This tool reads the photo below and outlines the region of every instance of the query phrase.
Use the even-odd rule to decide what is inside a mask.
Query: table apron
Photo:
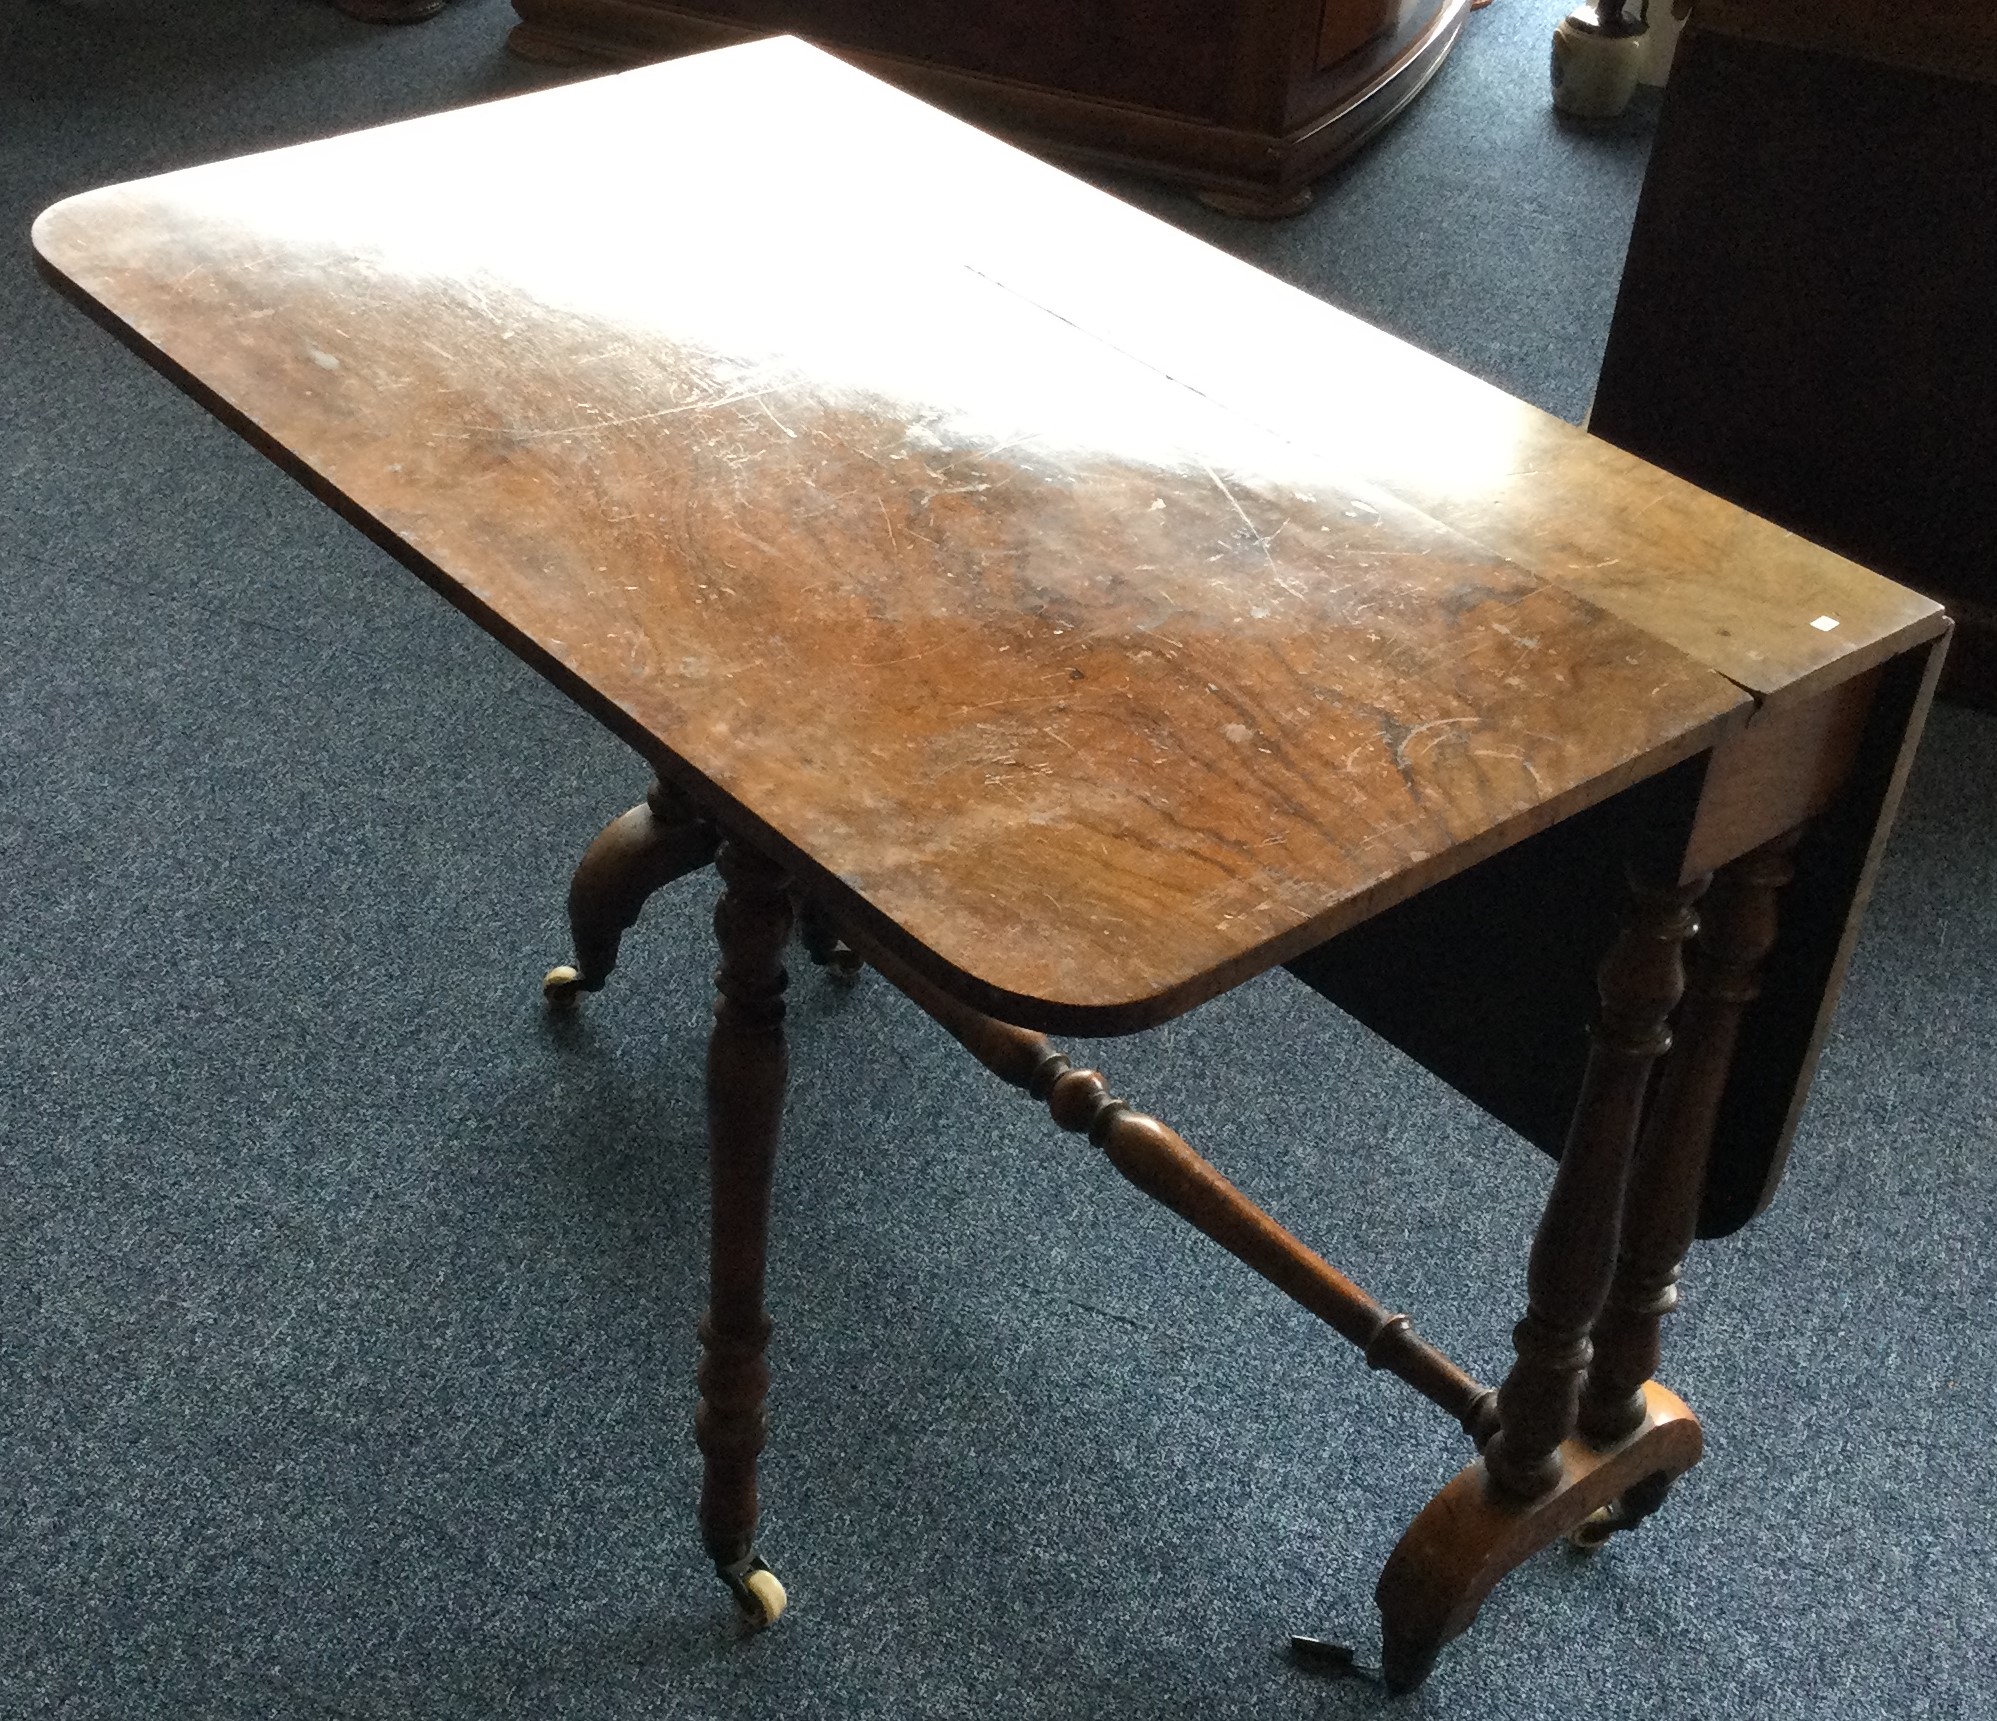
[[[1684,876],[1713,871],[1816,816],[1829,806],[1849,776],[1877,694],[1881,674],[1876,668],[1837,685],[1812,699],[1761,711],[1749,726],[1726,737],[1714,749],[1684,864]]]

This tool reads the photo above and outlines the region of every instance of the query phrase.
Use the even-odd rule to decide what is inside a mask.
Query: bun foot
[[[1222,214],[1258,220],[1273,221],[1295,216],[1312,205],[1315,189],[1309,184],[1289,191],[1231,191],[1214,188],[1198,188],[1193,195],[1201,204]]]
[[[403,24],[423,21],[439,14],[444,9],[444,0],[333,0],[337,9],[360,21],[378,24]]]

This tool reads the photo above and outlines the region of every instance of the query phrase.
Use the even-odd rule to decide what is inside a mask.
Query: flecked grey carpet
[[[0,181],[11,248],[0,263],[0,910],[15,979],[0,994],[0,1714],[10,1717],[666,1717],[1973,1716],[1997,1684],[1991,1286],[1997,1024],[1997,721],[1938,713],[1784,1194],[1766,1221],[1697,1257],[1666,1371],[1707,1417],[1710,1456],[1653,1527],[1590,1562],[1548,1555],[1512,1578],[1418,1697],[1301,1673],[1283,1654],[1292,1628],[1374,1645],[1370,1581],[1402,1525],[1466,1454],[1454,1430],[984,1077],[884,985],[797,984],[794,1109],[780,1178],[766,1543],[795,1600],[778,1630],[741,1641],[692,1534],[691,1361],[702,1277],[699,1103],[712,887],[689,881],[653,905],[617,981],[567,1033],[542,1020],[537,977],[565,948],[561,896],[579,848],[643,783],[622,749],[39,284],[25,254],[32,213],[82,186],[518,90],[546,75],[503,58],[503,0],[463,0],[420,28],[370,30],[307,0],[5,0],[0,6]],[[1562,131],[1544,105],[1546,34],[1566,0],[1497,0],[1417,108],[1289,225],[1234,224],[1150,188],[1144,202],[1569,417],[1584,409],[1643,163],[1643,137]],[[1146,1039],[1093,1048],[1114,1077],[1481,1373],[1499,1371],[1546,1165],[1532,1152],[1279,974]]]

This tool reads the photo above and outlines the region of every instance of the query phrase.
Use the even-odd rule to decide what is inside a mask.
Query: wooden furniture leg
[[[787,1074],[783,958],[792,923],[791,900],[783,870],[732,837],[721,844],[716,862],[725,889],[714,914],[720,951],[716,1011],[707,1064],[707,1111],[712,1191],[710,1304],[699,1330],[702,1348],[695,1433],[705,1466],[699,1513],[703,1543],[749,1622],[772,1623],[786,1606],[784,1588],[754,1550],[758,1510],[756,1463],[765,1441],[768,1374],[764,1353],[772,1324],[763,1304],[772,1175]]]
[[[719,840],[712,826],[677,792],[654,779],[644,802],[613,821],[595,838],[572,877],[567,903],[576,962],[552,967],[543,981],[543,995],[551,1009],[573,1010],[583,992],[599,991],[614,968],[623,933],[634,924],[648,897],[664,885],[711,862]]]
[[[1560,1445],[1574,1430],[1582,1381],[1591,1356],[1590,1333],[1607,1296],[1617,1256],[1627,1174],[1653,1066],[1671,1046],[1669,1019],[1684,992],[1683,944],[1698,928],[1691,906],[1708,883],[1703,875],[1686,885],[1634,885],[1634,905],[1600,975],[1601,1008],[1576,1113],[1529,1259],[1529,1312],[1513,1331],[1517,1359],[1499,1393],[1500,1428],[1484,1455],[1492,1481],[1519,1500],[1533,1500],[1556,1487],[1561,1478]]]
[[[1640,1138],[1625,1210],[1621,1255],[1603,1315],[1594,1328],[1592,1357],[1581,1398],[1578,1426],[1595,1446],[1611,1446],[1636,1430],[1647,1412],[1642,1386],[1658,1372],[1661,1321],[1678,1305],[1678,1279],[1694,1234],[1718,1113],[1730,1071],[1743,1013],[1759,994],[1760,971],[1777,938],[1779,894],[1794,875],[1794,853],[1803,833],[1799,828],[1720,870],[1702,912],[1703,930],[1693,946],[1685,1006]],[[1649,1487],[1600,1509],[1574,1534],[1577,1545],[1596,1546],[1610,1534],[1634,1527],[1663,1502],[1664,1488]]]
[[[1582,1383],[1591,1356],[1590,1335],[1609,1292],[1618,1246],[1626,1180],[1653,1065],[1670,1048],[1669,1018],[1684,990],[1683,946],[1698,926],[1692,906],[1708,881],[1662,884],[1633,880],[1633,905],[1599,974],[1601,1006],[1573,1122],[1530,1256],[1528,1314],[1513,1332],[1518,1359],[1498,1393],[1498,1429],[1482,1454],[1423,1509],[1390,1558],[1375,1593],[1382,1613],[1384,1674],[1391,1689],[1410,1690],[1424,1680],[1442,1646],[1468,1627],[1492,1587],[1504,1573],[1655,1473],[1677,1474],[1697,1459],[1701,1441],[1695,1417],[1663,1388],[1645,1388],[1642,1421],[1619,1443],[1600,1451],[1574,1438]]]

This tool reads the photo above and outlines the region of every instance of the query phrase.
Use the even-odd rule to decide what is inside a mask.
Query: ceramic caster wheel
[[[751,1555],[741,1562],[717,1567],[718,1574],[730,1589],[745,1623],[751,1630],[760,1630],[774,1623],[787,1608],[787,1594],[781,1582],[758,1556]]]
[[[580,972],[572,965],[562,964],[551,968],[543,979],[542,988],[544,1000],[550,1009],[561,1011],[573,1010],[578,1003],[582,989]]]
[[[748,1572],[742,1580],[742,1592],[739,1598],[745,1616],[751,1625],[760,1629],[773,1624],[785,1611],[787,1604],[787,1592],[775,1573],[766,1568],[757,1568]]]
[[[1579,1553],[1592,1553],[1598,1550],[1615,1534],[1626,1526],[1627,1518],[1619,1501],[1597,1509],[1571,1531],[1566,1538],[1570,1548]]]
[[[842,985],[851,986],[860,979],[864,966],[862,958],[843,942],[835,945],[823,959],[821,963],[832,980]]]

